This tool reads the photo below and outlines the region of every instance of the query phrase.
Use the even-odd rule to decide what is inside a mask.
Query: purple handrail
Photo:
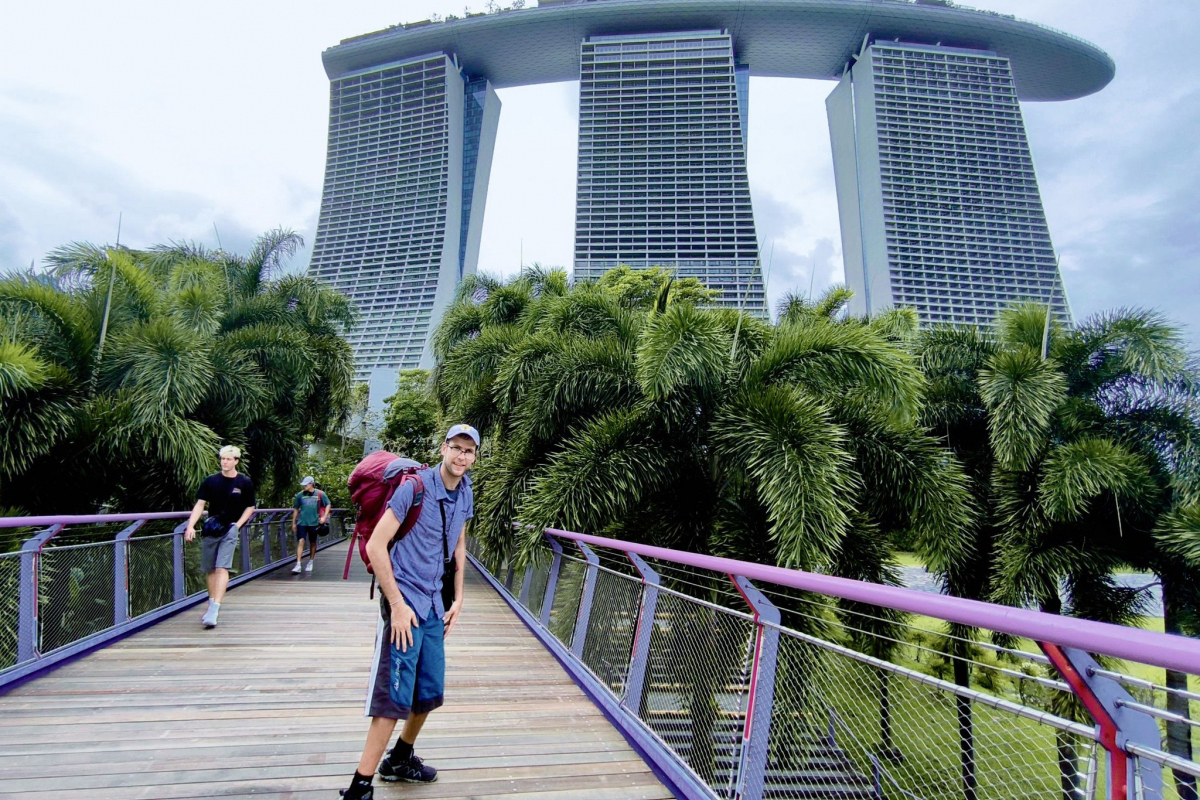
[[[0,517],[0,529],[57,525],[82,525],[106,523],[131,522],[141,520],[186,519],[192,513],[187,511],[82,515],[56,515],[13,517]],[[275,509],[260,509],[256,509],[256,514],[273,513],[291,511],[291,508]]]
[[[548,528],[545,533],[558,537],[721,573],[899,610],[1067,647],[1194,674],[1200,674],[1200,640],[972,600],[871,583],[719,557],[709,556]]]

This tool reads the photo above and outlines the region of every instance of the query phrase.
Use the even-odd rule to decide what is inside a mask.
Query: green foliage
[[[429,371],[412,369],[400,372],[396,393],[385,400],[387,406],[385,410],[382,437],[385,449],[421,461],[429,461],[437,450],[439,422],[437,403],[429,388]]]
[[[457,297],[435,337],[440,358],[432,381],[445,415],[475,424],[485,436],[484,457],[476,471],[477,507],[474,530],[487,552],[533,557],[542,527],[562,527],[695,551],[726,554],[891,583],[897,582],[887,538],[895,531],[915,531],[955,552],[975,513],[959,464],[915,425],[925,386],[915,358],[905,347],[913,320],[900,313],[879,324],[843,318],[848,290],[833,291],[816,303],[797,307],[777,326],[731,309],[711,309],[665,272],[618,269],[596,282],[556,292],[539,291],[528,274],[506,283],[476,277]],[[882,634],[897,620],[875,609],[856,609],[881,617]],[[514,522],[530,526],[514,539]]]
[[[0,453],[0,502],[19,502],[33,513],[90,511],[103,504],[115,509],[144,510],[189,506],[198,482],[217,468],[216,448],[233,442],[243,449],[242,468],[257,482],[263,502],[289,497],[304,437],[322,436],[344,422],[351,394],[352,358],[343,334],[356,318],[345,297],[307,278],[279,275],[284,263],[303,243],[296,234],[280,229],[261,236],[247,257],[180,243],[136,251],[75,243],[49,254],[45,272],[0,279],[0,428],[6,445]]]
[[[1200,376],[1178,333],[1156,313],[1134,310],[1097,315],[1070,330],[1046,321],[1046,306],[1026,303],[1000,313],[994,333],[939,327],[919,334],[917,351],[930,388],[922,420],[966,466],[973,498],[980,511],[973,544],[935,568],[946,577],[951,594],[1012,603],[1033,603],[1048,611],[1063,611],[1119,624],[1137,616],[1143,597],[1115,586],[1110,575],[1119,568],[1157,572],[1168,588],[1186,574],[1194,585],[1200,564],[1193,559],[1197,451]],[[1181,593],[1176,593],[1175,607],[1192,603]],[[1065,609],[1059,597],[1060,586],[1066,586]],[[931,542],[918,545],[929,559]]]
[[[669,269],[657,266],[646,269],[634,269],[626,265],[621,265],[604,273],[597,281],[597,287],[610,295],[623,307],[632,309],[649,310],[657,306],[676,303],[696,305],[704,305],[712,301],[719,293],[704,286],[698,279],[691,277],[677,278]]]
[[[358,462],[359,458],[348,458],[334,449],[323,449],[315,455],[306,455],[300,460],[298,472],[313,476],[316,482],[329,498],[334,508],[352,508],[348,484],[348,478]],[[286,502],[284,506],[290,506],[292,496],[301,489],[298,485],[292,488],[291,494],[283,498]],[[359,448],[356,453],[362,453]]]

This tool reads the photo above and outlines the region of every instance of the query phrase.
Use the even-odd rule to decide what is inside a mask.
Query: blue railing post
[[[533,564],[527,566],[523,579],[522,585],[518,600],[522,605],[528,608],[529,598],[534,571]]]
[[[38,658],[38,572],[40,551],[46,542],[63,529],[64,525],[55,525],[34,535],[23,543],[20,553],[20,573],[19,578],[17,664]]]
[[[271,523],[274,519],[275,514],[268,514],[262,523],[262,528],[264,547],[264,565],[272,563],[270,537],[270,531]]]
[[[575,626],[571,642],[571,651],[578,658],[582,659],[593,602],[595,586],[598,578],[598,558],[593,551],[581,542],[576,542],[585,558],[587,565],[586,574]]]
[[[186,595],[186,589],[184,561],[184,533],[189,525],[185,520],[174,529],[172,538],[173,572],[173,600],[183,600]]]
[[[238,529],[238,547],[240,554],[241,574],[247,574],[251,569],[251,561],[249,544],[250,540],[249,531],[253,516],[246,524]]]
[[[505,562],[507,566],[507,571],[504,583],[505,589],[511,594],[514,585],[515,575],[515,570],[513,562],[513,557],[516,546],[510,546]]]
[[[627,709],[637,716],[640,712],[641,704],[648,667],[651,639],[653,631],[660,580],[658,574],[639,556],[630,552],[625,553],[641,576],[643,587],[637,628],[626,685],[624,704]]]
[[[145,520],[140,520],[133,523],[118,533],[114,541],[114,602],[113,625],[120,625],[129,620],[128,543],[133,533],[144,525]]]
[[[291,552],[289,534],[290,527],[287,514],[285,514],[278,524],[278,531],[277,533],[280,551],[280,560],[285,560],[290,556]],[[332,530],[333,515],[331,510],[329,518]]]
[[[778,609],[744,577],[730,575],[742,596],[754,611],[756,634],[750,688],[738,776],[738,799],[743,800],[762,800],[769,753],[769,738],[774,695],[780,633],[779,626],[781,619]]]
[[[554,554],[548,577],[539,620],[543,626],[548,628],[562,562],[562,549],[560,545],[553,537],[547,536],[549,544]]]

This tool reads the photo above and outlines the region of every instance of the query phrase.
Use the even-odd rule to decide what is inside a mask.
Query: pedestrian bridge
[[[377,784],[376,797],[644,798],[845,800],[1194,799],[1198,766],[1193,758],[1200,650],[1194,640],[549,529],[541,556],[521,571],[472,545],[464,615],[447,644],[447,705],[431,715],[416,749],[441,772],[432,786]],[[311,573],[292,575],[286,510],[265,510],[242,531],[239,569],[214,631],[199,626],[203,579],[175,514],[0,520],[11,534],[0,560],[0,798],[335,798],[356,764],[366,731],[362,708],[377,612],[356,555],[348,582],[341,579],[347,548],[337,519]],[[945,621],[1010,636],[967,643],[942,636]]]
[[[286,565],[229,591],[217,629],[204,630],[199,623],[200,604],[7,691],[0,700],[0,797],[111,800],[138,798],[336,798],[356,766],[366,732],[363,704],[377,616],[361,564],[355,563],[350,581],[342,581],[345,542],[319,553],[315,572],[295,577]],[[375,797],[602,798],[670,798],[671,793],[477,571],[467,569],[467,611],[448,641],[447,705],[431,715],[417,746],[419,754],[440,769],[438,783],[423,787],[379,785]]]

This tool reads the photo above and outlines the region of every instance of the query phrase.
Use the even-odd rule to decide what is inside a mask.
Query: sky
[[[307,246],[289,265],[294,271],[306,268],[319,211],[327,135],[328,83],[319,55],[341,39],[435,14],[463,13],[464,0],[346,0],[336,3],[211,0],[201,3],[118,0],[107,2],[0,2],[0,271],[26,269],[55,247],[73,241],[116,242],[135,247],[183,239],[243,252],[258,233],[282,225],[302,234]],[[1076,318],[1120,307],[1158,308],[1200,344],[1200,61],[1185,55],[1200,37],[1200,2],[1185,0],[975,0],[968,6],[1008,13],[1081,36],[1107,50],[1118,66],[1115,80],[1099,93],[1073,101],[1022,105],[1052,237]],[[786,292],[817,293],[844,277],[825,101],[833,82],[751,78],[748,165],[754,211],[772,305]],[[502,107],[482,236],[479,270],[505,276],[532,262],[570,267],[573,242],[578,83],[500,89]],[[467,0],[466,7],[482,12],[484,0]]]

